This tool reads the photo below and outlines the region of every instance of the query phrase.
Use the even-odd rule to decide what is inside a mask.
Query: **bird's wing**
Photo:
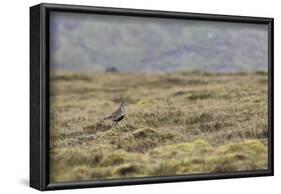
[[[116,117],[122,114],[122,111],[120,107],[119,109],[118,109],[110,115],[104,118],[105,119],[115,118]]]
[[[118,109],[110,115],[112,116],[110,117],[116,117],[122,114],[122,111],[120,107],[119,109]]]

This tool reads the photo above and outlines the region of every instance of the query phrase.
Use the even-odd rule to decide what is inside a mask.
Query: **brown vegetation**
[[[267,140],[268,136],[267,119],[267,75],[263,73],[239,73],[217,74],[194,72],[188,72],[170,73],[155,75],[110,73],[102,74],[84,74],[59,72],[51,75],[50,152],[51,181],[54,182],[132,177],[168,175],[181,174],[219,172],[226,172],[263,169],[267,169]],[[109,121],[104,121],[100,119],[117,108],[123,97],[128,105],[126,112],[126,118],[116,127]]]

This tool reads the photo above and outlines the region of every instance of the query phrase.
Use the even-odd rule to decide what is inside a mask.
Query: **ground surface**
[[[241,73],[229,74],[187,73],[183,72],[157,75],[109,74],[61,73],[51,74],[51,112],[50,119],[51,123],[50,136],[50,176],[52,182],[150,176],[157,176],[181,174],[227,172],[250,170],[267,169],[267,140],[268,136],[267,117],[267,76],[263,71],[249,74]],[[111,121],[103,121],[101,118],[109,114],[118,108],[123,97],[126,102],[126,119],[122,120],[118,126],[113,126]]]

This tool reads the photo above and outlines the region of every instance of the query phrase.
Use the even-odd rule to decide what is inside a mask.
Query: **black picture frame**
[[[274,70],[273,63],[274,51],[274,43],[273,36],[274,22],[273,18],[250,17],[206,14],[161,11],[143,10],[102,7],[70,5],[46,4],[44,3],[30,7],[30,186],[36,189],[41,190],[70,189],[77,188],[100,187],[106,186],[129,185],[140,184],[163,183],[185,181],[207,180],[216,179],[236,178],[266,176],[273,176],[274,169],[273,150],[273,116],[274,110],[273,91]],[[56,183],[50,183],[49,178],[49,153],[48,149],[49,141],[49,83],[49,75],[50,71],[49,64],[49,17],[51,11],[101,14],[110,15],[118,15],[144,17],[166,18],[195,20],[206,21],[214,21],[259,24],[264,24],[268,25],[268,87],[268,127],[269,131],[268,158],[268,170],[263,170],[228,173],[204,174],[181,175],[160,177],[135,178],[112,180],[84,181],[78,182]]]

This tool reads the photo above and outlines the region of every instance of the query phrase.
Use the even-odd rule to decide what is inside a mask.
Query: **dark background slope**
[[[117,67],[119,71],[132,72],[169,72],[183,70],[187,71],[196,70],[215,72],[231,72],[267,70],[267,26],[263,25],[243,24],[211,22],[205,22],[181,20],[170,20],[117,16],[106,16],[83,14],[53,13],[51,16],[51,66],[55,69],[74,71],[103,71],[107,68],[112,67]]]

